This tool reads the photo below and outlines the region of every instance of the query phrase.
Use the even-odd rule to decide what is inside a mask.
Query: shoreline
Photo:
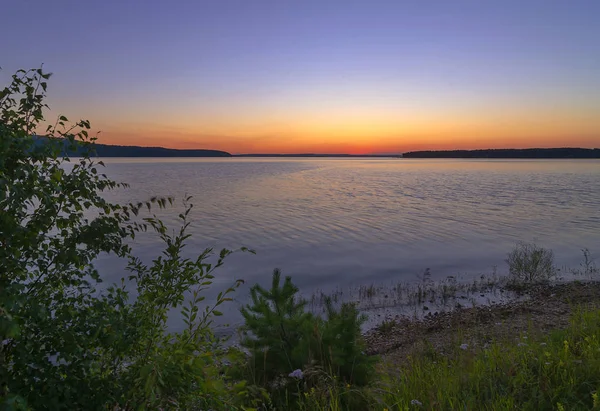
[[[573,313],[580,307],[585,309],[600,308],[600,281],[588,280],[572,280],[567,282],[533,285],[523,289],[520,293],[527,298],[504,303],[454,309],[450,311],[429,313],[422,318],[412,318],[401,316],[385,321],[378,326],[367,331],[364,336],[368,348],[367,353],[384,357],[383,365],[396,366],[405,363],[411,357],[418,356],[432,349],[439,353],[449,352],[457,345],[465,344],[472,349],[484,347],[493,341],[517,340],[524,334],[546,334],[553,330],[566,328]]]

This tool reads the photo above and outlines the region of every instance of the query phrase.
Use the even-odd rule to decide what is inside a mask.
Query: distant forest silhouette
[[[95,146],[96,152],[99,157],[231,157],[232,155],[228,152],[216,150],[198,149],[173,149],[158,147],[123,146],[96,144]]]
[[[380,154],[367,155],[302,153],[294,154],[241,154],[233,155],[225,151],[205,149],[174,149],[159,147],[126,146],[102,144],[94,144],[97,157],[297,157],[326,157],[349,158],[357,157],[388,158],[451,158],[526,159],[600,159],[600,149],[572,148],[540,148],[518,149],[490,149],[468,150],[446,150],[414,151],[396,155],[392,154],[384,155]],[[77,149],[64,153],[72,156],[76,156],[81,153]],[[42,144],[48,138],[39,136],[36,144]]]
[[[382,154],[329,154],[307,153],[298,153],[294,154],[243,154],[233,155],[236,157],[273,157],[277,158],[282,157],[289,157],[293,158],[302,157],[309,157],[320,158],[324,157],[337,158],[395,158],[403,157],[399,154],[388,154],[390,155]]]
[[[492,149],[470,150],[454,150],[432,151],[418,151],[408,152],[403,154],[403,158],[479,158],[502,159],[570,159],[596,159],[600,158],[600,149],[568,148],[532,148],[528,149]]]
[[[233,157],[230,153],[218,150],[198,149],[172,149],[160,147],[123,146],[118,145],[96,144],[94,146],[97,157]],[[76,156],[80,154],[78,150],[68,152],[69,155]]]

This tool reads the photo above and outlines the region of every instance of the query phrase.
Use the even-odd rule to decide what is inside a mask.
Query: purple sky
[[[90,119],[103,133],[104,143],[223,148],[234,152],[347,151],[352,152],[394,152],[412,148],[571,145],[600,146],[600,1],[575,0],[433,1],[226,1],[51,1],[5,0],[0,7],[0,83],[4,84],[15,69],[43,66],[54,73],[49,101],[55,113]]]

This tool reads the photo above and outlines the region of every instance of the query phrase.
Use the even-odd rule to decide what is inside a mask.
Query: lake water
[[[281,268],[306,293],[364,284],[389,284],[400,281],[414,281],[429,267],[433,280],[459,274],[465,277],[507,271],[504,259],[517,241],[532,241],[554,250],[557,265],[577,266],[582,259],[581,248],[589,248],[593,255],[600,256],[600,160],[533,160],[279,159],[255,158],[196,159],[145,159],[106,159],[106,172],[111,178],[129,183],[131,188],[110,193],[111,199],[121,202],[142,201],[154,196],[173,196],[179,201],[187,194],[193,196],[192,226],[188,251],[192,256],[207,247],[253,248],[258,254],[236,254],[220,270],[218,284],[226,284],[234,278],[243,278],[247,284],[268,283],[273,267]],[[156,235],[145,235],[136,240],[135,249],[142,258],[149,259],[161,252]],[[103,258],[98,265],[109,281],[122,277],[122,267],[111,258]],[[182,207],[180,201],[176,207],[156,212],[170,227],[177,228],[176,218]],[[240,293],[239,302],[247,293],[247,288]]]

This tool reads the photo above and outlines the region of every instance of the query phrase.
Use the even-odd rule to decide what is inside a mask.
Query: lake
[[[589,248],[593,255],[600,256],[600,160],[450,160],[410,159],[288,159],[254,158],[188,159],[113,158],[105,160],[107,174],[113,179],[130,183],[130,188],[109,193],[109,197],[117,202],[142,201],[154,196],[174,196],[179,203],[174,207],[156,212],[170,227],[178,228],[176,217],[182,209],[181,200],[186,195],[194,196],[188,253],[193,256],[206,247],[253,248],[258,254],[236,254],[219,270],[218,285],[230,283],[233,278],[242,278],[248,284],[269,282],[273,267],[281,268],[305,293],[368,284],[385,285],[400,281],[415,282],[428,267],[433,279],[442,279],[451,274],[467,278],[496,271],[507,272],[505,256],[518,241],[532,241],[554,250],[557,266],[577,266],[582,259],[581,248]],[[143,259],[151,259],[161,251],[156,235],[144,235],[137,239],[134,248]],[[116,280],[123,276],[122,265],[109,258],[102,258],[98,265],[107,279]],[[243,301],[248,286],[241,291],[238,301]]]

